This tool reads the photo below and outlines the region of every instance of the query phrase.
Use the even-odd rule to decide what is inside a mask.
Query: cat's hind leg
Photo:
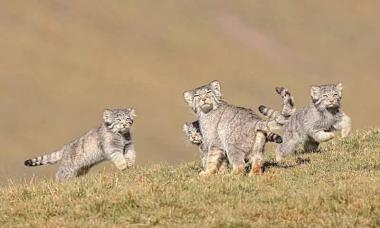
[[[245,154],[243,150],[239,148],[234,145],[229,145],[227,152],[228,159],[232,167],[232,174],[237,175],[244,173],[245,169]]]
[[[302,143],[302,140],[297,136],[298,137],[289,138],[287,138],[284,142],[279,145],[278,146],[276,152],[276,162],[282,162],[283,158],[288,155],[294,153],[294,152],[298,146]]]
[[[257,132],[254,145],[253,146],[251,153],[251,158],[249,158],[250,162],[252,165],[251,172],[250,170],[249,176],[257,175],[262,174],[263,170],[264,158],[264,151],[266,142],[266,138],[265,134],[261,132]]]
[[[304,144],[304,152],[319,152],[319,143],[312,139],[307,140]]]
[[[59,182],[64,182],[66,181],[74,178],[77,177],[77,170],[74,169],[64,165],[61,165],[58,170],[56,174],[56,180]]]

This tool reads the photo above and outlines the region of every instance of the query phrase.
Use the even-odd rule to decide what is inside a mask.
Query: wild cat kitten
[[[183,129],[187,138],[189,142],[197,146],[198,146],[201,157],[203,167],[206,167],[207,163],[207,151],[202,142],[202,134],[201,134],[198,121],[194,121],[194,122],[184,124]]]
[[[246,161],[252,164],[251,174],[257,174],[262,172],[264,147],[266,143],[266,134],[270,132],[269,128],[270,122],[261,120],[252,110],[231,105],[223,100],[219,81],[213,81],[211,83],[189,91],[184,93],[185,100],[191,109],[197,114],[205,148],[207,149],[207,169],[200,175],[206,175],[214,173],[218,171],[219,160],[222,155],[227,154],[228,159],[233,169],[233,173],[238,174],[244,171]]]
[[[351,118],[344,113],[341,108],[342,91],[343,87],[341,83],[334,85],[329,85],[313,86],[310,90],[312,101],[309,105],[300,110],[294,115],[290,119],[289,123],[285,125],[283,139],[283,143],[278,146],[277,151],[277,156],[276,160],[280,162],[284,156],[294,152],[296,148],[300,145],[304,146],[305,151],[314,151],[318,149],[319,143],[328,141],[334,138],[334,131],[340,130],[342,134],[342,137],[347,137],[351,130]]]
[[[38,157],[25,161],[25,166],[38,166],[48,164],[53,164],[61,161],[56,177],[57,181],[62,181],[82,175],[86,174],[91,167],[104,160],[111,160],[119,170],[123,170],[134,165],[136,155],[132,141],[131,130],[134,121],[135,113],[134,109],[130,108],[128,109],[118,109],[110,110],[106,109],[103,114],[103,123],[98,127],[91,130],[81,137],[76,139],[65,145],[59,150],[51,154]]]
[[[187,136],[189,142],[197,146],[198,146],[201,156],[202,161],[202,165],[204,169],[207,169],[207,149],[204,147],[202,135],[200,130],[199,121],[195,121],[190,123],[185,123],[183,128],[186,136]],[[228,160],[226,156],[223,156],[219,159],[221,160],[217,163],[220,163],[219,171],[224,171],[228,169],[229,164]],[[266,138],[267,142],[279,142],[280,139],[281,141],[281,136],[278,135],[274,133],[270,133],[266,135]]]

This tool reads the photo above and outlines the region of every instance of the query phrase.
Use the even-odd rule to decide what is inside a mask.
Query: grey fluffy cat
[[[342,137],[347,137],[351,130],[351,118],[344,113],[341,108],[342,91],[343,87],[341,83],[334,85],[324,85],[311,87],[311,94],[312,102],[307,106],[303,108],[290,118],[289,123],[285,124],[283,139],[283,143],[278,146],[277,151],[276,159],[278,162],[282,161],[283,157],[294,152],[299,145],[303,145],[306,152],[307,151],[315,151],[318,149],[319,143],[328,141],[334,138],[334,131],[340,130],[342,134]]]
[[[119,170],[123,170],[134,165],[136,155],[133,144],[131,134],[131,128],[133,124],[135,113],[134,109],[130,108],[128,109],[120,109],[110,110],[106,109],[103,114],[103,123],[98,127],[91,130],[81,137],[65,145],[59,150],[53,153],[25,161],[25,166],[38,166],[48,164],[53,164],[61,161],[56,177],[57,181],[62,181],[82,175],[86,174],[91,167],[104,160],[111,160]]]
[[[245,160],[252,164],[252,168],[250,174],[258,174],[262,172],[263,161],[264,157],[263,153],[266,142],[266,135],[270,132],[269,128],[270,122],[263,121],[252,110],[231,105],[223,100],[219,81],[214,81],[209,84],[184,93],[184,98],[187,103],[198,116],[199,123],[203,138],[203,142],[204,146],[207,150],[207,165],[206,170],[200,175],[207,175],[217,172],[220,167],[220,158],[226,153],[235,175],[243,172],[245,167]]]
[[[206,168],[207,164],[207,147],[206,149],[203,143],[203,139],[200,128],[199,123],[199,121],[195,121],[193,122],[184,124],[183,129],[187,137],[189,142],[197,146],[198,146],[201,156],[203,168]],[[281,136],[275,133],[270,133],[265,136],[267,137],[266,138],[267,142],[281,142]],[[219,161],[223,163],[221,168],[219,169],[223,169],[220,171],[225,171],[228,167],[229,163],[227,157],[223,157],[224,161]]]

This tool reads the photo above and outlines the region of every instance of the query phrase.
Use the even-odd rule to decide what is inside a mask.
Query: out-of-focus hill
[[[52,176],[55,168],[23,168],[23,161],[27,158],[52,151],[100,123],[103,108],[134,106],[138,115],[135,127],[135,137],[139,165],[165,162],[172,163],[197,159],[197,149],[185,143],[182,131],[182,123],[194,118],[183,101],[182,92],[215,79],[221,80],[226,99],[232,103],[256,108],[261,102],[278,108],[281,100],[274,94],[274,87],[280,85],[288,87],[293,93],[299,107],[309,101],[309,85],[342,81],[345,85],[344,104],[346,112],[352,116],[355,127],[377,126],[380,122],[380,103],[376,101],[379,86],[380,24],[378,17],[379,1],[344,1],[346,3],[313,1],[304,2],[284,1],[202,1],[166,0],[157,2],[151,1],[53,1],[9,1],[0,3],[0,157],[1,161],[0,178],[40,176]]]

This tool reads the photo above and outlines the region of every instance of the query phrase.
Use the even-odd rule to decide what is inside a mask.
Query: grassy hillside
[[[297,108],[309,103],[309,85],[337,82],[341,81],[344,85],[344,111],[351,116],[357,129],[380,125],[380,102],[373,102],[378,95],[380,64],[380,21],[378,17],[380,1],[369,0],[365,1],[347,0],[343,4],[339,1],[312,1],[212,0],[208,1],[170,0],[153,1],[149,0],[128,1],[82,0],[31,0],[26,1],[0,1],[0,160],[6,161],[0,167],[0,186],[9,178],[52,177],[55,167],[29,169],[22,164],[25,159],[53,151],[97,125],[101,120],[101,112],[105,108],[134,106],[137,114],[134,133],[139,165],[149,165],[162,162],[177,164],[196,159],[197,153],[190,147],[185,147],[182,129],[183,122],[195,119],[181,96],[184,91],[217,79],[222,83],[224,97],[231,103],[255,109],[262,103],[276,108],[280,107],[280,100],[274,91],[275,86],[287,86],[295,96]]]
[[[142,226],[154,225],[163,226],[181,226],[198,227],[202,224],[219,227],[281,226],[380,227],[380,130],[359,131],[349,138],[344,140],[338,139],[324,145],[322,153],[304,154],[300,153],[287,159],[287,167],[277,167],[273,165],[273,153],[268,152],[268,166],[264,175],[251,178],[243,176],[218,175],[207,178],[200,178],[196,175],[200,170],[199,163],[195,162],[174,167],[162,165],[144,169],[140,168],[124,173],[105,173],[88,176],[66,184],[59,184],[52,182],[35,182],[22,185],[14,184],[0,190],[0,221],[3,226],[79,226],[131,225]]]

